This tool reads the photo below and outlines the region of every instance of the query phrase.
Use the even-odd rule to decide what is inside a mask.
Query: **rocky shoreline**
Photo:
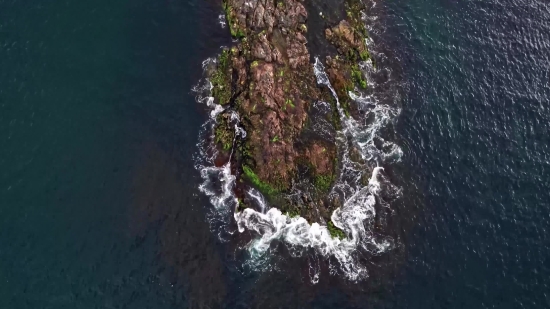
[[[339,173],[339,155],[334,139],[317,133],[315,127],[316,121],[321,119],[330,126],[326,131],[335,133],[342,126],[335,99],[327,87],[318,84],[314,73],[311,54],[308,48],[308,13],[304,3],[311,0],[222,0],[229,32],[235,40],[234,46],[224,49],[208,72],[215,102],[227,108],[218,117],[214,132],[214,141],[218,150],[217,164],[222,165],[231,160],[232,172],[237,178],[235,192],[239,200],[238,212],[253,204],[244,192],[250,186],[255,187],[274,205],[290,216],[301,216],[312,222],[325,222],[333,237],[344,237],[343,232],[336,228],[329,219],[332,213],[341,203],[338,198],[327,196]],[[324,33],[319,34],[335,51],[324,58],[325,70],[336,93],[346,117],[357,117],[357,110],[348,94],[352,91],[367,88],[367,83],[357,63],[371,59],[365,43],[367,33],[362,17],[364,6],[361,0],[343,0],[334,10],[341,19],[328,16],[322,18],[325,22]],[[330,113],[317,113],[313,104],[321,101],[330,104]],[[247,132],[245,138],[235,138],[235,123]],[[237,113],[238,119],[232,118],[232,113]]]

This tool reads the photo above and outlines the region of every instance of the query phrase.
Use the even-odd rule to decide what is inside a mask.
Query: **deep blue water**
[[[230,41],[217,22],[220,7],[217,1],[182,0],[96,1],[44,1],[40,2],[0,0],[0,308],[470,308],[550,308],[550,208],[550,52],[550,6],[544,1],[497,0],[477,1],[388,0],[376,4],[373,36],[378,47],[398,59],[392,66],[400,81],[402,112],[394,126],[397,143],[405,150],[402,161],[388,169],[404,196],[392,205],[391,234],[398,239],[399,248],[372,259],[372,275],[366,282],[352,283],[342,278],[326,276],[315,286],[307,278],[307,263],[300,259],[284,259],[278,271],[261,273],[241,271],[242,257],[233,242],[221,242],[207,222],[209,203],[198,191],[199,176],[193,165],[199,129],[207,116],[190,91],[201,77],[201,62]]]

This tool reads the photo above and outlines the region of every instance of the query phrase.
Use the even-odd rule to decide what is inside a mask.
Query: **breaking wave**
[[[390,207],[390,202],[401,195],[400,189],[391,183],[384,172],[384,165],[398,162],[403,154],[401,148],[389,140],[384,139],[381,132],[395,121],[401,110],[393,104],[380,104],[374,94],[361,94],[357,89],[349,94],[364,116],[360,121],[346,115],[319,59],[315,57],[314,70],[318,84],[326,86],[332,91],[340,117],[342,126],[336,134],[336,142],[341,164],[338,177],[329,195],[342,201],[341,206],[334,211],[331,218],[334,225],[344,231],[347,237],[343,239],[332,238],[325,222],[309,224],[303,217],[288,217],[273,205],[269,205],[258,190],[251,188],[245,193],[254,200],[257,207],[236,212],[238,200],[233,191],[236,179],[231,172],[231,160],[221,166],[216,166],[214,160],[218,151],[212,142],[217,115],[222,112],[229,112],[235,128],[235,139],[245,137],[246,133],[239,125],[239,118],[237,114],[215,103],[211,95],[212,84],[205,78],[194,90],[197,94],[197,101],[206,104],[210,112],[209,120],[203,125],[196,160],[196,168],[200,171],[203,181],[199,188],[209,199],[213,207],[208,219],[222,241],[237,232],[252,231],[255,237],[243,247],[248,253],[247,266],[257,270],[273,270],[268,261],[275,243],[283,243],[292,256],[300,256],[312,249],[315,253],[310,259],[309,275],[312,283],[319,282],[321,268],[319,262],[320,257],[328,262],[331,274],[340,273],[352,281],[368,278],[365,256],[378,255],[395,247],[394,240],[374,231],[374,223],[379,207]],[[376,88],[377,84],[370,76],[378,71],[371,61],[359,63],[369,85],[369,89]],[[320,109],[332,108],[325,102],[316,102],[315,106]],[[215,58],[203,61],[204,69],[216,62]],[[361,158],[351,158],[351,152],[358,154]]]

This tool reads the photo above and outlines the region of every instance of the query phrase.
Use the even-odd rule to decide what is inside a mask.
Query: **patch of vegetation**
[[[260,180],[260,179],[249,166],[245,165],[242,166],[245,177],[256,187],[263,193],[264,193],[268,195],[273,195],[278,193],[278,190],[273,187],[270,185]]]
[[[241,140],[238,145],[238,148],[237,148],[239,152],[243,158],[251,157],[250,148],[249,149],[249,144],[244,142]]]
[[[337,227],[336,227],[332,221],[328,221],[327,227],[330,234],[332,238],[344,239],[346,236],[344,232],[345,231],[343,231]]]
[[[226,151],[230,150],[233,146],[234,132],[231,127],[227,120],[220,114],[218,117],[218,125],[217,125],[214,133],[215,137],[215,143],[221,145],[222,149]]]
[[[351,76],[351,85],[345,85],[346,90],[345,97],[348,97],[347,92],[353,89],[354,84],[363,89],[367,89],[367,82],[359,68],[357,62],[371,59],[371,56],[364,41],[367,37],[367,32],[365,24],[362,18],[362,11],[365,7],[361,0],[346,0],[346,19],[350,25],[355,39],[361,42],[361,44],[357,45],[350,43],[341,36],[333,36],[329,39],[331,43],[338,47],[343,58],[336,58],[343,61],[342,65],[347,68],[348,71]]]
[[[348,117],[350,117],[351,114],[350,113],[351,106],[350,105],[350,100],[349,96],[346,90],[346,95],[343,99],[340,105],[341,106],[343,110],[345,115]],[[339,118],[339,115],[338,116]]]
[[[227,1],[223,1],[223,7],[225,12],[227,23],[229,27],[232,36],[239,39],[240,38],[244,38],[246,35],[244,29],[242,29],[239,25],[232,7],[229,5]]]
[[[334,180],[334,176],[332,175],[317,175],[315,178],[315,187],[321,191],[326,192],[330,189]]]
[[[360,52],[360,58],[364,61],[368,60],[370,57],[370,53],[366,49]]]
[[[295,106],[292,100],[291,99],[287,99],[286,98],[285,103],[283,107],[283,110],[286,110],[288,105],[289,106],[292,108],[295,108]]]
[[[243,202],[243,201],[240,197],[237,201],[238,203],[237,208],[237,212],[240,212],[249,207]]]
[[[351,67],[351,74],[355,82],[358,83],[364,90],[367,86],[367,83],[365,78],[364,78],[363,74],[360,70],[358,65],[357,64],[353,64]]]
[[[351,25],[358,31],[366,37],[367,33],[366,28],[362,19],[361,18],[361,11],[365,8],[363,3],[359,0],[347,0],[345,4],[346,6],[346,14]]]
[[[350,48],[347,50],[347,54],[346,56],[347,60],[351,63],[355,63],[357,60],[357,53],[355,49],[354,48]]]
[[[294,105],[292,100],[291,99],[287,99],[286,102],[287,105],[290,105],[290,107],[295,108],[295,105]]]
[[[224,49],[220,55],[217,60],[217,68],[210,77],[211,82],[213,87],[212,90],[212,94],[218,101],[222,105],[227,104],[230,102],[232,94],[231,91],[231,73],[230,52],[228,49]]]

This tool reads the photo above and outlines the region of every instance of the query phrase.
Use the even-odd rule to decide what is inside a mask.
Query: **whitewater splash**
[[[320,61],[315,58],[314,70],[318,84],[328,87],[333,94],[341,121],[342,127],[336,136],[336,143],[341,160],[340,173],[329,195],[343,200],[342,206],[333,212],[331,219],[335,226],[344,231],[347,237],[343,239],[332,238],[325,223],[309,223],[302,217],[290,217],[284,214],[274,205],[268,205],[265,199],[260,192],[251,188],[245,193],[256,202],[257,209],[247,208],[241,212],[237,212],[238,200],[233,191],[236,179],[231,173],[231,160],[222,166],[216,167],[214,161],[218,151],[212,142],[217,115],[223,112],[229,112],[235,129],[235,139],[244,137],[246,133],[239,125],[238,114],[215,103],[211,95],[212,84],[207,80],[193,90],[198,93],[197,100],[207,105],[210,110],[210,119],[203,125],[199,147],[199,153],[196,159],[196,168],[200,171],[203,181],[199,188],[209,199],[214,207],[209,220],[216,228],[221,239],[227,234],[232,235],[236,232],[253,231],[257,236],[245,246],[249,253],[249,266],[262,269],[267,267],[265,261],[270,255],[274,241],[285,244],[292,256],[300,256],[311,249],[330,263],[331,273],[341,273],[353,281],[368,278],[368,273],[365,264],[365,252],[374,256],[391,249],[394,245],[392,239],[378,236],[373,231],[377,205],[389,207],[386,196],[398,196],[401,192],[387,180],[382,165],[400,161],[402,150],[390,141],[384,140],[380,135],[381,130],[391,124],[400,112],[398,108],[383,104],[379,104],[373,95],[365,96],[356,91],[349,94],[369,121],[359,121],[346,115]],[[375,83],[369,78],[369,73],[376,70],[371,62],[361,62],[360,66],[365,74],[370,87],[374,87]],[[320,276],[319,261],[310,263],[310,278],[312,283],[317,283]],[[364,164],[350,159],[351,147],[359,153]],[[202,63],[204,70],[217,60],[208,59]],[[316,102],[322,108],[331,108],[326,102]],[[237,224],[237,230],[231,230],[232,218]]]

